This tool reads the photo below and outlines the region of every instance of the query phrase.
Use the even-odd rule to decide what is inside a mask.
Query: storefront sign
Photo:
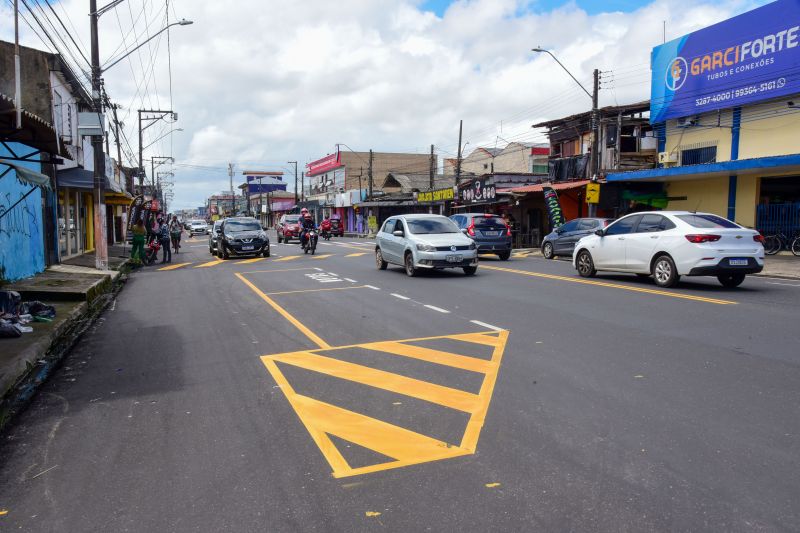
[[[796,75],[800,65],[800,5],[797,0],[779,0],[656,47],[652,50],[651,112],[650,123],[658,123],[671,118],[686,117],[713,110],[733,107],[800,92],[800,78]]]
[[[551,227],[554,230],[564,224],[565,220],[556,191],[551,187],[546,186],[542,188],[544,196],[544,201],[546,206]]]
[[[448,201],[453,200],[455,196],[453,187],[438,189],[427,191],[417,193],[417,203],[428,203]]]
[[[585,199],[587,204],[598,204],[600,200],[600,183],[590,183],[586,185]]]
[[[461,201],[464,203],[472,204],[493,202],[496,198],[496,189],[494,185],[486,185],[486,178],[478,178],[470,181],[467,187],[461,189]]]
[[[306,176],[314,176],[339,167],[342,166],[338,150],[337,152],[307,164],[306,167]]]

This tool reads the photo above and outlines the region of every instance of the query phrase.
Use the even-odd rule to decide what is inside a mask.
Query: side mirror
[[[266,224],[262,224],[262,230],[266,231],[267,230],[269,229],[267,225]]]
[[[404,236],[404,232],[400,230],[394,230],[392,234],[397,237],[402,237]]]
[[[605,235],[605,231],[603,229],[599,229],[594,232],[595,235],[602,237]]]
[[[467,234],[467,228],[462,228],[461,231],[463,234]]]

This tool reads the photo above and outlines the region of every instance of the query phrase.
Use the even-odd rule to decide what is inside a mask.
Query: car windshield
[[[450,219],[444,218],[434,218],[430,219],[414,219],[406,220],[410,233],[415,234],[436,234],[459,233],[459,229]]]
[[[225,227],[227,231],[235,232],[248,231],[254,231],[261,230],[260,225],[255,221],[228,221]]]
[[[502,218],[491,216],[492,217],[482,216],[477,216],[473,218],[475,226],[496,226],[494,227],[505,229],[506,225]]]
[[[735,229],[740,227],[732,222],[719,216],[708,214],[692,214],[688,215],[678,215],[676,217],[694,227],[699,228],[711,229],[724,228]]]

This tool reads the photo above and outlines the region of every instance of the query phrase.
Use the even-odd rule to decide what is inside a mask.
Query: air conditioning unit
[[[659,152],[658,156],[658,160],[659,164],[668,165],[677,164],[677,153],[671,152]]]
[[[682,117],[677,119],[677,127],[689,127],[698,125],[699,121],[699,117],[695,116],[688,117]]]

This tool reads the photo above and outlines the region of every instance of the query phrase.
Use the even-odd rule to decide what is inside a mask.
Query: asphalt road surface
[[[317,256],[303,256],[297,245],[274,245],[272,258],[219,261],[209,256],[204,237],[189,240],[167,270],[157,266],[134,273],[118,298],[0,441],[0,530],[84,532],[135,531],[326,531],[800,531],[800,326],[800,282],[750,277],[739,289],[724,289],[713,279],[694,278],[666,291],[633,276],[602,275],[590,281],[578,278],[568,262],[516,256],[506,263],[488,257],[473,278],[454,270],[408,278],[400,268],[375,269],[372,243],[341,238],[320,245]]]

